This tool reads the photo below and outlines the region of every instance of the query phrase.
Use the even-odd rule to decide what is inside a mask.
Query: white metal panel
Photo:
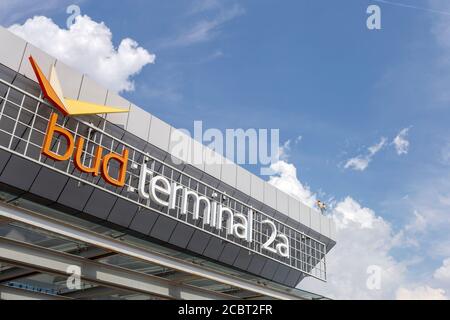
[[[300,203],[300,223],[308,227],[312,226],[311,225],[311,217],[310,208],[304,204],[302,203]]]
[[[194,139],[190,138],[191,142],[190,157],[190,163],[199,169],[203,171],[205,170],[205,166],[203,156],[204,152],[204,148],[203,144],[199,142]]]
[[[221,177],[221,172],[223,160],[224,158],[219,154],[213,150],[206,146],[203,148],[204,158],[205,172],[214,177],[218,179],[222,178]]]
[[[320,225],[321,213],[320,213],[313,209],[310,209],[311,217],[311,229],[312,229],[320,233]]]
[[[85,74],[83,78],[79,95],[78,100],[85,101],[102,105],[104,105],[106,101],[107,95],[107,89],[98,84],[98,83]]]
[[[56,60],[46,53],[29,43],[28,42],[25,50],[19,72],[24,75],[28,78],[33,80],[37,82],[38,81],[36,77],[30,62],[29,58],[31,54],[35,60],[46,77],[49,77],[50,71],[50,67],[54,64]]]
[[[12,33],[4,28],[0,26],[0,63],[14,70],[14,71],[18,71],[20,67],[24,53],[26,45],[26,41],[16,36]]]
[[[116,93],[112,91],[108,91],[107,96],[106,103],[104,103],[108,106],[116,107],[127,108],[129,109],[131,105],[130,102],[120,96]],[[129,114],[127,113],[111,113],[106,115],[106,120],[107,120],[115,124],[123,127],[124,129],[127,124]]]
[[[252,174],[251,177],[251,196],[257,200],[261,202],[264,202],[264,184],[265,182],[260,178],[255,175]]]
[[[329,222],[330,224],[330,239],[334,240],[335,242],[336,240],[336,225],[334,220],[332,219],[331,218]]]
[[[146,141],[148,137],[149,133],[150,125],[152,117],[149,113],[133,104],[131,104],[126,129],[129,132]]]
[[[150,131],[148,139],[148,142],[167,152],[169,151],[169,142],[170,138],[171,126],[165,122],[154,116],[153,115],[152,120],[150,127]]]
[[[181,164],[180,160],[186,163],[190,162],[191,149],[191,145],[192,139],[186,133],[179,129],[171,128],[169,146],[169,152],[172,157],[172,161],[176,164]]]
[[[289,200],[288,195],[284,192],[278,189],[277,190],[277,210],[282,213],[286,215],[290,214],[289,213]]]
[[[244,193],[248,195],[250,195],[251,191],[251,173],[243,168],[239,166],[237,166],[237,189]]]
[[[76,71],[59,60],[55,62],[55,66],[59,80],[60,80],[61,87],[65,98],[78,99],[80,91],[82,80],[82,74]]]
[[[300,205],[299,201],[291,196],[289,196],[289,217],[294,220],[300,222]]]
[[[221,176],[221,180],[229,185],[233,187],[236,187],[236,183],[237,167],[235,163],[231,161],[224,157],[224,161],[222,165]]]
[[[330,236],[330,218],[321,214],[320,219],[320,231],[322,235],[329,238]]]
[[[270,206],[275,209],[277,208],[277,189],[273,186],[270,184],[266,182],[265,184],[264,182],[264,203]]]

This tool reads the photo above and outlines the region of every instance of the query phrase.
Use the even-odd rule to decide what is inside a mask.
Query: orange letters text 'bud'
[[[85,166],[83,163],[83,150],[85,146],[85,139],[82,137],[78,137],[75,145],[74,137],[68,130],[57,125],[58,115],[54,112],[50,118],[42,149],[42,153],[48,157],[57,161],[65,161],[70,159],[75,151],[74,163],[76,168],[83,172],[97,176],[101,173],[102,176],[105,181],[114,186],[123,187],[125,183],[127,165],[128,161],[129,150],[124,147],[121,155],[114,153],[110,153],[103,156],[104,149],[100,146],[96,146],[91,167]],[[64,138],[66,141],[66,150],[62,153],[52,151],[52,144],[53,138],[58,139]],[[111,177],[110,170],[113,166],[110,166],[112,160],[113,161],[117,162],[118,166],[114,166],[117,170],[117,177]]]

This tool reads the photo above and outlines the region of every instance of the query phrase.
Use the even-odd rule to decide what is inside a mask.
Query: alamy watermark
[[[74,24],[77,17],[81,15],[81,9],[78,5],[72,4],[73,5],[69,5],[66,9],[66,13],[70,15],[67,19],[66,21],[66,25],[68,29]]]
[[[280,152],[280,138],[279,129],[257,129],[253,128],[245,129],[240,128],[221,130],[213,128],[204,129],[202,121],[194,121],[193,134],[187,129],[180,129],[172,131],[170,136],[169,151],[172,156],[172,160],[176,165],[185,162],[195,165],[207,164],[205,165],[224,164],[225,158],[234,162],[240,165],[261,165],[260,175],[271,175],[275,173],[269,166],[279,160]],[[202,151],[202,144],[206,147],[205,152]]]
[[[369,15],[366,21],[366,25],[369,30],[381,30],[382,26],[381,25],[381,8],[377,5],[369,5],[366,11]]]

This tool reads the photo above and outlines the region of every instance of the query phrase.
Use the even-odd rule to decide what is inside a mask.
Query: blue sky
[[[156,62],[143,68],[134,78],[135,90],[123,94],[131,101],[177,127],[192,129],[194,120],[203,120],[205,128],[279,128],[282,142],[291,140],[288,161],[297,168],[299,180],[324,199],[333,198],[337,204],[349,196],[389,224],[392,240],[399,234],[409,239],[391,247],[386,254],[398,264],[407,267],[401,286],[414,291],[415,287],[450,289],[448,283],[435,276],[435,272],[450,255],[444,244],[450,244],[448,235],[450,196],[450,185],[447,181],[450,162],[450,95],[448,91],[450,65],[446,58],[450,53],[450,38],[445,42],[450,24],[450,5],[444,1],[404,0],[383,2],[368,0],[327,1],[323,0],[275,0],[219,1],[209,0],[137,1],[85,1],[79,3],[82,12],[98,22],[103,21],[113,34],[113,40],[116,47],[121,39],[130,37],[156,56]],[[4,23],[22,23],[33,15],[46,15],[63,29],[67,18],[66,6],[49,1],[45,10],[35,9]],[[378,143],[382,137],[386,138],[386,145],[374,155],[367,168],[361,171],[345,168],[345,163],[352,157],[367,154],[367,148]],[[382,12],[382,30],[368,30],[366,26],[366,9],[371,4],[380,5]],[[409,128],[407,139],[410,143],[407,154],[398,155],[391,141],[403,128]],[[258,173],[259,167],[249,166],[249,170]],[[395,296],[393,292],[380,296],[391,298]],[[409,4],[409,8],[396,4]]]

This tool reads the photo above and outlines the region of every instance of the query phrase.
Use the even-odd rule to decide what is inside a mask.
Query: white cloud
[[[427,286],[419,286],[412,289],[403,288],[399,288],[396,293],[396,299],[401,300],[447,300],[446,292],[442,289],[435,289],[431,287]]]
[[[310,190],[309,186],[303,184],[298,180],[297,175],[297,169],[294,165],[282,160],[279,160],[271,165],[271,170],[276,174],[270,177],[269,183],[273,185],[279,189],[297,198],[301,201],[310,206],[314,206],[316,201],[316,197]]]
[[[359,155],[355,157],[351,158],[347,160],[344,166],[344,168],[348,169],[352,169],[358,171],[364,171],[368,166],[374,156],[386,145],[387,139],[384,137],[382,137],[379,143],[369,147],[367,153],[363,155]]]
[[[410,143],[409,142],[406,138],[409,130],[409,128],[403,128],[399,133],[394,139],[392,143],[394,144],[396,151],[398,155],[407,154],[408,152],[409,147]]]
[[[300,288],[335,299],[441,299],[446,298],[445,290],[440,288],[442,283],[436,282],[430,288],[431,274],[424,277],[416,284],[412,284],[407,267],[423,261],[423,255],[399,259],[394,256],[393,250],[410,245],[411,239],[415,239],[418,234],[427,231],[429,226],[428,217],[416,210],[412,219],[396,234],[391,224],[371,209],[362,205],[352,197],[348,196],[343,200],[329,205],[328,215],[334,220],[336,227],[336,245],[329,253],[327,257],[327,283],[309,277],[304,279],[300,284]],[[269,183],[313,207],[317,197],[308,186],[299,180],[296,167],[292,164],[285,161],[278,161],[270,168],[278,174],[270,178]],[[442,267],[435,271],[435,280],[442,282],[450,276],[450,259],[444,261]],[[380,271],[380,283],[379,288],[369,287],[368,283],[371,276],[370,272],[372,267]],[[379,151],[386,142],[372,146],[369,152],[375,153]]]
[[[396,289],[402,284],[407,265],[398,261],[390,254],[390,250],[397,244],[397,239],[390,224],[381,217],[376,215],[374,211],[361,205],[351,197],[347,197],[330,209],[330,216],[335,221],[337,229],[337,244],[330,252],[327,258],[328,282],[324,283],[312,278],[305,278],[299,286],[304,289],[337,299],[355,299],[394,298]],[[270,168],[278,174],[270,178],[269,183],[283,191],[299,199],[310,206],[315,206],[316,196],[309,187],[300,181],[297,176],[297,170],[294,165],[283,161],[277,161]],[[381,271],[381,285],[380,290],[369,290],[366,284],[368,278],[367,269],[371,266],[378,266]]]
[[[208,19],[203,19],[195,23],[191,27],[184,30],[176,37],[167,41],[162,46],[168,47],[187,46],[208,41],[216,37],[219,32],[220,27],[231,20],[245,13],[245,10],[240,5],[236,4],[230,7],[225,7],[214,1],[203,1],[195,8],[194,12],[208,10],[213,8],[218,9],[218,13],[214,18]]]
[[[289,158],[289,154],[291,150],[291,140],[287,140],[281,147],[279,147],[278,155],[278,159],[285,160],[286,160]]]
[[[396,289],[403,282],[406,269],[406,264],[398,261],[391,255],[390,251],[396,244],[396,237],[390,224],[381,217],[376,215],[374,211],[361,205],[351,197],[347,197],[336,205],[330,213],[336,224],[337,232],[337,244],[330,252],[327,258],[328,282],[323,283],[311,278],[304,279],[299,287],[336,299],[394,299]],[[374,266],[380,270],[380,283],[379,288],[372,288],[367,285],[369,278],[369,268]]]
[[[443,261],[442,266],[437,269],[434,273],[433,277],[438,280],[444,282],[448,284],[450,283],[450,258],[448,258]]]
[[[155,55],[149,53],[146,49],[139,47],[137,42],[129,38],[124,38],[116,49],[113,44],[111,31],[103,22],[99,23],[85,15],[77,17],[74,24],[68,29],[59,28],[49,17],[37,16],[28,20],[22,25],[16,24],[10,27],[9,30],[67,64],[76,68],[80,71],[87,74],[104,86],[115,91],[134,91],[134,83],[131,78],[140,72],[144,66],[155,62]]]

